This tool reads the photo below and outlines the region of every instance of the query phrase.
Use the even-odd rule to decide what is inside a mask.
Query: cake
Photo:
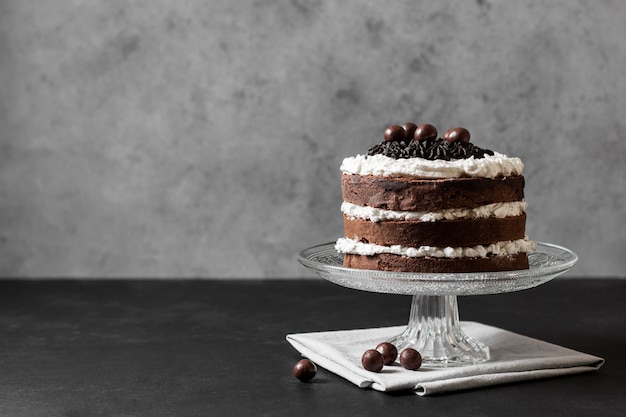
[[[525,234],[527,204],[524,198],[523,164],[520,158],[511,157],[470,144],[470,132],[463,128],[452,128],[439,138],[436,127],[428,124],[407,123],[403,125],[391,125],[384,131],[384,141],[370,148],[367,154],[344,158],[341,167],[342,210],[344,221],[344,236],[337,240],[335,247],[343,256],[344,267],[373,270],[439,273],[484,272],[529,269],[528,254],[535,249],[535,244]]]

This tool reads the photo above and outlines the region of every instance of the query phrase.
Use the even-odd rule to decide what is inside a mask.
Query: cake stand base
[[[409,322],[404,332],[388,341],[395,345],[400,353],[404,348],[412,348],[421,353],[423,361],[421,366],[435,368],[461,366],[482,363],[490,359],[489,348],[481,342],[473,339],[465,334],[460,327],[456,295],[433,296],[429,295],[413,295]]]

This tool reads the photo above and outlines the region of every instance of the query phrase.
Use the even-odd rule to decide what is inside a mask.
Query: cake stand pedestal
[[[424,366],[431,367],[459,366],[484,362],[490,358],[490,352],[488,346],[464,333],[460,326],[457,303],[457,297],[453,295],[440,296],[414,295],[412,302],[408,325],[404,332],[388,341],[397,347],[399,352],[408,347],[415,349],[422,354]]]
[[[416,349],[422,354],[424,367],[433,368],[470,365],[488,361],[490,357],[489,347],[465,334],[460,326],[457,299],[461,295],[497,294],[528,289],[545,283],[570,269],[578,259],[575,253],[563,247],[545,243],[537,243],[537,250],[529,255],[529,270],[475,273],[416,273],[363,270],[343,267],[343,255],[334,250],[334,242],[307,248],[298,254],[298,260],[323,278],[338,285],[359,290],[381,293],[411,295],[412,301],[408,325],[403,332],[390,340],[399,350],[409,347]]]

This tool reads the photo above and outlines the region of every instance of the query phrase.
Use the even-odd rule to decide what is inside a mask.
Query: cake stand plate
[[[532,288],[547,282],[570,269],[577,262],[578,256],[569,249],[556,245],[538,242],[536,251],[528,255],[530,268],[525,270],[473,273],[424,273],[392,272],[343,268],[343,255],[336,251],[332,242],[305,249],[298,254],[298,261],[326,280],[342,286],[359,290],[381,293],[411,295],[412,301],[408,325],[402,333],[390,340],[399,350],[409,347],[416,349],[422,354],[424,367],[441,367],[470,365],[484,362],[490,359],[489,348],[483,343],[468,336],[462,331],[459,321],[457,296],[506,293]]]

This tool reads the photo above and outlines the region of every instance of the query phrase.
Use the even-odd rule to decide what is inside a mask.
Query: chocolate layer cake
[[[392,125],[384,133],[384,142],[371,148],[366,156],[346,158],[342,165],[342,187],[344,223],[344,237],[337,240],[336,249],[344,254],[344,266],[361,269],[416,272],[479,272],[528,269],[527,253],[534,250],[535,244],[526,237],[523,165],[521,160],[476,147],[469,142],[469,132],[462,128],[451,129],[438,139],[435,126],[407,123],[401,126]]]

